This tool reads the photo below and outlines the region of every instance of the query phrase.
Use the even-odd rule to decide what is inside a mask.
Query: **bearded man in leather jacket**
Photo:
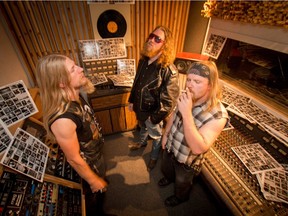
[[[173,63],[175,59],[174,42],[171,31],[166,26],[157,26],[148,37],[141,52],[142,56],[138,63],[137,71],[129,100],[129,110],[135,112],[140,130],[140,142],[129,144],[130,150],[136,150],[146,146],[148,137],[152,138],[152,150],[150,156],[150,160],[147,167],[148,171],[152,170],[155,166],[161,149],[161,141],[163,121],[168,119],[175,106],[179,94],[178,77],[178,73],[177,69]]]

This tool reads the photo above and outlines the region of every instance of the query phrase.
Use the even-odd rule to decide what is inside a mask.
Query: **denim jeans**
[[[161,149],[161,140],[162,132],[163,122],[161,122],[158,124],[154,124],[150,121],[149,117],[145,122],[141,121],[139,121],[140,133],[140,144],[143,145],[147,145],[148,136],[150,136],[152,139],[152,150],[150,156],[151,159],[153,159],[157,160]]]

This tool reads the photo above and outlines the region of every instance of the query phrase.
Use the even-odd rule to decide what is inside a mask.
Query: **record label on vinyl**
[[[123,37],[125,36],[127,29],[127,24],[125,19],[123,15],[117,11],[110,9],[112,10],[107,10],[102,13],[99,17],[97,21],[97,27],[99,34],[102,38],[106,38]]]

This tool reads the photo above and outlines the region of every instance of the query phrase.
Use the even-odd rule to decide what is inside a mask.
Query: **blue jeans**
[[[139,121],[140,133],[140,144],[143,145],[147,145],[148,136],[150,136],[152,139],[152,150],[150,155],[151,159],[153,159],[157,160],[161,149],[161,140],[163,123],[161,122],[158,124],[154,124],[150,121],[149,117],[145,122],[141,121]]]

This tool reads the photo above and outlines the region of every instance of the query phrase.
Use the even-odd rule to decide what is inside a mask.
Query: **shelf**
[[[62,178],[56,177],[52,175],[45,174],[44,179],[44,181],[50,182],[61,185],[71,188],[76,189],[80,189],[80,190],[82,189],[82,185],[79,183],[73,182]]]

